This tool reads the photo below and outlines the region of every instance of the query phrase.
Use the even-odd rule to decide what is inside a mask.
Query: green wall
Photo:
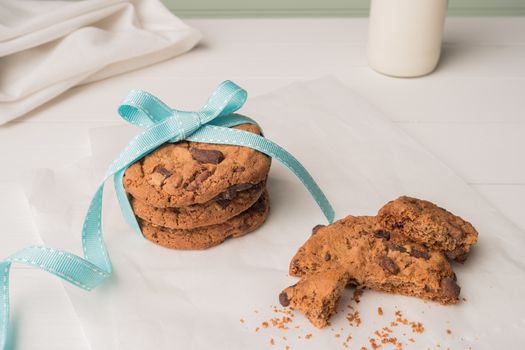
[[[369,0],[162,0],[173,12],[182,17],[279,17],[292,16],[297,17],[306,16],[362,16],[367,15]],[[525,0],[449,0],[449,15],[492,15],[521,16],[525,15]]]

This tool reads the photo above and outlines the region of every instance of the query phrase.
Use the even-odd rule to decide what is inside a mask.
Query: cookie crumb
[[[370,338],[372,339],[369,339],[369,341],[371,348],[375,350],[376,349],[378,349],[382,346],[379,344],[377,344],[376,340],[374,338]]]
[[[357,303],[359,303],[361,300],[361,296],[363,295],[364,291],[362,288],[356,288],[353,293],[352,300],[353,300]]]
[[[242,317],[240,320],[240,323],[244,323],[245,321]]]
[[[452,331],[449,329],[446,330],[446,331],[448,335],[452,334]]]
[[[312,333],[307,333],[309,334],[306,334],[304,338],[307,339],[313,338],[311,337],[313,336]]]
[[[361,321],[359,311],[355,310],[354,312],[349,312],[347,315],[346,319],[347,319],[350,326],[359,327],[361,323]]]
[[[383,316],[383,311],[382,307],[378,307],[377,312],[379,316]]]
[[[418,322],[411,322],[410,324],[413,332],[416,333],[423,333],[425,329],[422,323]]]
[[[275,340],[272,338],[270,338],[270,343],[271,345],[275,345]]]

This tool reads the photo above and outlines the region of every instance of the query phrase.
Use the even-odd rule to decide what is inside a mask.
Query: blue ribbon
[[[203,108],[197,112],[180,111],[171,108],[154,96],[141,90],[132,90],[117,110],[123,119],[144,129],[125,148],[117,158],[109,167],[90,204],[82,229],[83,258],[68,252],[43,246],[31,246],[21,250],[0,262],[0,349],[5,349],[7,343],[9,312],[9,273],[12,262],[30,265],[51,273],[85,290],[92,290],[111,276],[112,268],[108,253],[103,240],[101,222],[104,183],[113,176],[118,200],[125,219],[137,233],[142,234],[123,187],[122,178],[125,171],[130,165],[166,142],[177,142],[182,140],[218,144],[238,145],[252,148],[280,161],[298,177],[314,198],[329,222],[333,222],[334,212],[326,197],[305,168],[288,152],[273,142],[259,135],[237,129],[231,129],[232,126],[249,123],[256,124],[252,119],[234,113],[246,102],[247,92],[231,81],[225,81],[217,87]]]

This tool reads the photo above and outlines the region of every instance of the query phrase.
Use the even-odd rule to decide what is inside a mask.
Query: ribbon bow
[[[142,234],[123,187],[122,178],[125,171],[129,166],[164,143],[184,140],[207,143],[235,145],[252,148],[280,161],[298,177],[314,198],[330,223],[334,218],[334,211],[324,194],[304,167],[288,152],[273,142],[259,135],[231,128],[236,125],[249,123],[256,124],[252,119],[235,113],[246,102],[247,92],[231,81],[225,81],[217,87],[203,108],[197,112],[180,111],[169,107],[153,95],[140,90],[132,90],[117,110],[123,119],[144,129],[125,148],[117,158],[109,167],[89,206],[82,229],[82,238],[83,258],[68,252],[43,246],[30,246],[19,251],[0,262],[0,349],[6,349],[7,342],[9,311],[9,273],[12,262],[16,262],[30,265],[51,273],[86,290],[93,289],[110,277],[112,270],[111,263],[103,240],[101,222],[104,183],[113,175],[116,192],[122,212],[126,220],[137,233]]]

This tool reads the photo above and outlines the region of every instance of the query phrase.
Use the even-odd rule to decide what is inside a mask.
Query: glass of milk
[[[437,65],[441,52],[443,28],[449,0],[371,0],[368,40],[368,61],[371,68],[383,74],[398,77],[413,77],[425,75],[431,73]]]

